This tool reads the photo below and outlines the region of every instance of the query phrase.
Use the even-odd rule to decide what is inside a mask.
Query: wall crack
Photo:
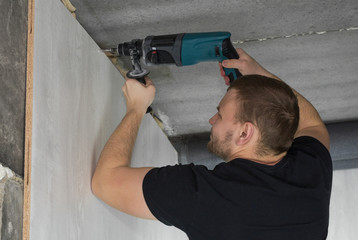
[[[280,39],[285,39],[289,38],[306,36],[315,35],[320,35],[337,32],[354,31],[358,30],[358,29],[357,25],[356,27],[352,27],[336,29],[323,31],[315,31],[317,32],[312,31],[301,33],[296,33],[284,36],[271,36],[264,38],[253,39],[249,39],[239,40],[233,41],[233,44],[241,44],[251,42],[259,42],[271,40]]]

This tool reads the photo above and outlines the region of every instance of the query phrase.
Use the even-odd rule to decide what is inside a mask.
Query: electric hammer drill
[[[132,70],[127,73],[127,78],[134,78],[145,84],[144,77],[149,74],[149,71],[141,67],[140,62],[140,57],[146,66],[165,64],[174,64],[177,66],[184,66],[193,65],[205,61],[216,61],[220,62],[226,59],[238,59],[239,57],[230,40],[231,33],[227,32],[207,32],[203,33],[185,33],[168,35],[154,36],[148,36],[143,40],[139,39],[135,39],[130,42],[125,42],[120,44],[115,48],[105,49],[104,51],[108,52],[115,56],[130,56],[133,68]],[[230,78],[230,83],[243,75],[236,69],[224,68],[225,74]]]

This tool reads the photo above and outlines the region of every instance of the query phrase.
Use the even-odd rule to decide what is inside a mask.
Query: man
[[[211,171],[204,166],[188,165],[181,165],[158,168],[130,168],[131,154],[141,120],[147,108],[154,99],[155,89],[149,77],[145,86],[132,79],[128,79],[123,87],[127,108],[126,115],[105,146],[98,163],[92,182],[92,187],[94,194],[110,205],[133,216],[149,219],[157,219],[168,225],[173,225],[183,230],[191,240],[206,239],[283,240],[321,240],[327,237],[329,206],[332,178],[332,166],[329,151],[329,136],[326,128],[315,108],[303,97],[278,78],[266,70],[241,49],[236,49],[241,59],[224,61],[219,66],[227,84],[229,79],[225,77],[222,67],[237,68],[245,76],[232,83],[218,107],[218,111],[209,121],[212,126],[211,138],[207,148],[225,160]]]

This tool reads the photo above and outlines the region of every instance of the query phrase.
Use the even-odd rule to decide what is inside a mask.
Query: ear
[[[246,144],[251,140],[253,135],[254,135],[255,129],[254,125],[253,124],[249,122],[244,122],[246,123],[242,124],[240,128],[238,128],[238,133],[236,141],[236,145],[242,145]]]

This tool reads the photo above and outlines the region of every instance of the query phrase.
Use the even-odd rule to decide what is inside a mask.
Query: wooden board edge
[[[28,20],[27,43],[27,57],[26,80],[26,93],[25,128],[25,143],[24,166],[24,196],[23,219],[23,240],[30,240],[30,217],[31,203],[30,205],[31,197],[31,167],[32,127],[32,121],[33,99],[33,74],[34,52],[34,13],[35,9],[34,8],[35,0],[28,0]]]

